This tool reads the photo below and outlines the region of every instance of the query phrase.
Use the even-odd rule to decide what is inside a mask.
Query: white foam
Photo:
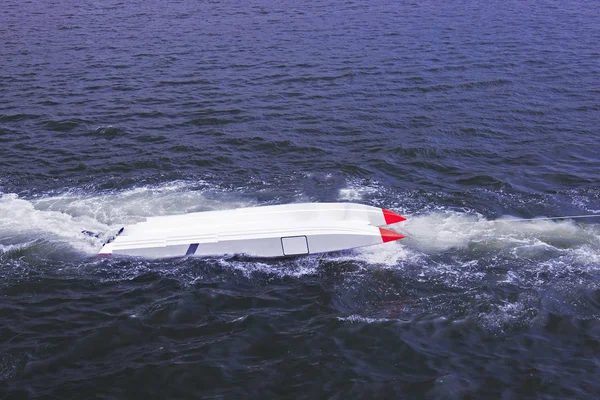
[[[362,201],[366,199],[364,198],[377,196],[383,192],[383,189],[379,186],[378,182],[366,182],[362,180],[349,180],[346,187],[339,189],[338,194],[337,201]]]
[[[224,258],[219,260],[219,264],[225,268],[231,268],[240,272],[246,277],[250,278],[255,274],[260,273],[273,276],[299,278],[304,276],[315,275],[317,272],[320,258],[317,256],[306,256],[293,259],[293,262],[286,260],[270,262],[244,261],[240,261],[233,259],[228,259]]]
[[[25,248],[35,242],[33,241],[29,241],[31,242],[26,242],[17,244],[7,245],[0,244],[0,253],[7,253],[15,251],[15,252]]]
[[[176,181],[156,186],[145,186],[119,191],[92,193],[76,190],[24,199],[14,194],[0,194],[0,247],[0,251],[6,252],[9,246],[24,245],[40,239],[60,242],[86,253],[95,253],[106,238],[123,226],[141,221],[144,217],[243,207],[257,204],[250,199],[244,199],[234,193],[211,186],[205,182]],[[406,238],[401,241],[357,249],[338,255],[325,255],[333,259],[354,260],[364,263],[394,267],[407,262],[420,263],[423,257],[453,251],[497,251],[502,255],[534,258],[541,254],[553,254],[553,258],[566,256],[578,264],[594,268],[600,264],[600,225],[566,220],[558,221],[541,220],[515,223],[510,216],[493,222],[480,215],[470,212],[449,211],[431,204],[425,208],[436,210],[425,214],[407,216],[407,221],[393,225],[392,229],[404,234]],[[369,203],[393,209],[393,204],[380,204],[385,191],[375,182],[351,181],[340,191],[339,200],[358,200],[370,197]],[[99,239],[81,234],[82,229],[106,234]],[[313,273],[313,266],[298,274]],[[214,195],[215,189],[220,195]]]
[[[101,244],[97,238],[87,237],[80,232],[83,230],[91,230],[100,232],[109,230],[109,226],[100,222],[92,217],[84,215],[74,216],[61,211],[47,210],[38,210],[31,201],[22,199],[13,194],[0,196],[0,241],[14,245],[19,245],[23,246],[36,239],[50,239],[69,243],[78,250],[88,252],[93,252],[94,247]]]
[[[68,246],[78,251],[94,255],[100,248],[103,242],[122,226],[141,221],[148,216],[179,214],[198,211],[248,206],[249,202],[236,199],[229,201],[207,199],[203,191],[190,190],[191,185],[197,186],[198,182],[191,183],[178,181],[155,187],[139,187],[118,192],[108,192],[91,194],[75,190],[27,199],[23,199],[15,194],[0,194],[0,245],[5,246],[23,245],[40,239]],[[97,238],[81,234],[85,230],[102,234]]]
[[[514,302],[503,301],[495,304],[490,304],[490,310],[484,313],[481,313],[476,317],[482,327],[497,334],[501,334],[523,325],[530,325],[537,315],[537,308],[528,304],[532,300],[525,297],[525,299]]]
[[[400,322],[397,319],[379,318],[366,317],[354,314],[346,317],[337,317],[338,321],[342,321],[354,323],[365,323],[370,324],[377,323],[396,322]]]
[[[425,215],[410,217],[396,229],[405,235],[404,243],[426,253],[436,253],[456,249],[463,249],[470,246],[482,248],[502,250],[539,246],[543,247],[564,248],[587,245],[592,243],[600,244],[600,229],[593,227],[582,228],[573,221],[568,220],[560,221],[541,220],[525,221],[521,222],[509,217],[491,221],[486,219],[479,215],[451,212],[438,212]],[[600,250],[600,245],[595,250]]]
[[[393,242],[359,248],[337,255],[329,255],[325,256],[328,260],[341,261],[357,261],[369,264],[374,264],[386,267],[391,267],[396,266],[403,261],[408,260],[414,261],[420,256],[413,251],[405,246],[400,241]]]
[[[595,268],[596,270],[600,270],[600,253],[597,246],[585,245],[578,248],[569,250],[577,264],[589,267]]]
[[[115,223],[124,224],[138,222],[144,217],[153,216],[179,214],[201,211],[247,206],[251,203],[236,199],[216,200],[207,198],[205,190],[193,190],[192,183],[181,181],[176,181],[159,186],[144,186],[117,192],[98,193],[93,195],[77,192],[70,192],[58,195],[38,198],[31,201],[37,208],[59,210],[74,215],[88,215],[108,224]]]
[[[354,201],[363,199],[363,194],[364,192],[359,189],[353,188],[344,188],[339,190],[338,200]]]

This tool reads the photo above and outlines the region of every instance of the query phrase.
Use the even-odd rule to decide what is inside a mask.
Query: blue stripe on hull
[[[193,243],[192,245],[191,243],[187,250],[186,255],[186,256],[190,255],[194,255],[199,245],[198,243]]]

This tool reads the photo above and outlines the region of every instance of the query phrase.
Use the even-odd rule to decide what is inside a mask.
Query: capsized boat
[[[404,221],[404,217],[385,209],[354,203],[302,203],[193,213],[181,215],[150,217],[144,221],[121,229],[115,238],[104,245],[99,253],[100,257],[118,254],[156,258],[165,257],[241,254],[256,257],[279,257],[330,252],[383,243],[403,238],[403,236],[382,226]]]

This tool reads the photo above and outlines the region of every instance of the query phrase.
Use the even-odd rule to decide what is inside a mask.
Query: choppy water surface
[[[600,214],[600,12],[595,1],[420,2],[280,1],[79,2],[59,0],[50,3],[7,1],[0,18],[0,398],[417,398],[590,399],[600,397],[600,218],[514,222],[514,218]],[[304,201],[351,201],[389,208],[409,218],[393,228],[408,236],[400,242],[332,254],[267,261],[240,257],[151,260],[123,257],[96,259],[102,240],[122,226],[150,216]],[[102,233],[100,238],[84,236],[82,229]]]

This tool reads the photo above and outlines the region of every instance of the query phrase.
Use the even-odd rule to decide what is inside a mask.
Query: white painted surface
[[[290,204],[232,209],[228,210],[210,211],[168,216],[149,217],[145,222],[145,229],[155,227],[161,228],[166,224],[178,223],[184,225],[211,224],[215,223],[226,225],[230,224],[235,225],[265,223],[274,223],[278,225],[292,224],[303,222],[316,221],[320,223],[327,221],[356,221],[365,222],[374,226],[380,226],[387,225],[382,208],[353,203],[298,203]]]
[[[199,244],[193,255],[201,256],[229,254],[244,254],[260,257],[279,257],[289,255],[310,254],[333,251],[381,243],[383,242],[380,229],[372,223],[385,224],[385,218],[382,209],[351,203],[306,203],[287,205],[261,207],[171,216],[173,217],[151,217],[146,221],[125,228],[122,234],[103,247],[99,254],[122,254],[147,257],[173,257],[186,255],[192,244]]]

